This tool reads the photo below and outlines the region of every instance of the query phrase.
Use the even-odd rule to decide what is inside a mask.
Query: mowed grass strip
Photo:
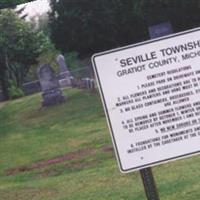
[[[41,94],[34,95],[22,98],[17,100],[0,103],[0,200],[108,200],[144,200],[145,196],[139,173],[136,172],[124,175],[119,172],[115,157],[113,152],[110,138],[100,100],[98,94],[92,94],[88,92],[75,89],[68,89],[64,91],[68,98],[67,102],[63,105],[52,107],[47,109],[40,106]],[[153,170],[160,194],[162,200],[200,200],[200,160],[199,156],[190,158],[155,167]]]

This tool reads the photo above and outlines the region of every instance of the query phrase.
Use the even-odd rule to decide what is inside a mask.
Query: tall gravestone
[[[61,87],[70,86],[71,86],[72,82],[71,84],[71,79],[72,79],[71,75],[65,61],[65,57],[64,56],[60,54],[60,55],[57,56],[56,60],[59,66],[60,73],[59,74],[59,83]]]
[[[51,106],[65,102],[66,98],[62,95],[62,91],[60,88],[60,86],[57,78],[54,71],[53,70],[49,64],[47,64],[40,66],[38,69],[38,75],[41,87],[43,100],[42,102],[42,106],[46,107],[47,106]]]

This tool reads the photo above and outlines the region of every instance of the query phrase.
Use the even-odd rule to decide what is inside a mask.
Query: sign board
[[[121,48],[97,54],[93,56],[93,64],[110,130],[119,165],[122,172],[127,172],[137,170],[169,161],[189,156],[200,153],[200,28],[188,31],[134,45]]]

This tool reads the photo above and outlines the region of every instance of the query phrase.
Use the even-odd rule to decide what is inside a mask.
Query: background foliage
[[[144,25],[144,21],[137,16],[134,11],[134,1],[132,0],[122,1],[124,0],[113,0],[109,1],[105,0],[99,0],[69,1],[63,0],[57,1],[51,0],[51,5],[52,11],[50,17],[51,37],[57,48],[59,48],[62,52],[73,51],[77,51],[83,55],[89,54],[98,51],[105,50],[112,47],[117,47],[139,41],[143,40],[147,35],[146,29]]]
[[[25,21],[18,16],[14,11],[9,9],[5,9],[0,12],[0,34],[1,32],[0,39],[0,81],[5,97],[9,99],[9,94],[8,90],[10,85],[9,84],[9,80],[14,80],[19,88],[23,82],[24,78],[32,65],[37,63],[37,58],[51,46],[50,42],[47,37],[42,33],[44,32],[37,31],[32,28],[30,23]]]
[[[148,26],[166,21],[170,21],[173,26],[174,32],[177,32],[196,27],[200,25],[200,1],[198,0],[150,0],[109,0],[111,1],[103,0],[85,0],[81,1],[61,0],[58,1],[50,0],[52,10],[50,16],[50,22],[51,38],[57,48],[63,52],[72,51],[78,51],[82,55],[92,54],[94,52],[106,50],[117,47],[135,43],[144,40],[148,40]]]

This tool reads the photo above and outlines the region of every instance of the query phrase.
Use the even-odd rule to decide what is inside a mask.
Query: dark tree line
[[[177,32],[200,26],[200,0],[122,0],[58,0],[60,1],[50,0],[52,10],[50,15],[51,38],[57,48],[64,52],[72,51],[76,51],[83,55],[90,54],[96,52],[137,42],[148,39],[148,26],[151,25],[166,21],[170,21],[173,26],[174,32]]]
[[[143,0],[145,1],[141,1],[139,7],[140,11],[140,15],[142,15],[146,20],[148,25],[149,24],[153,24],[168,20],[172,23],[175,32],[177,32],[192,28],[197,27],[200,25],[200,0],[147,0]]]
[[[134,0],[91,0],[61,0],[57,2],[53,0],[51,0],[51,5],[52,11],[50,17],[51,21],[50,22],[51,29],[52,39],[56,45],[56,47],[60,49],[64,52],[71,51],[77,51],[81,54],[87,54],[98,51],[105,50],[111,47],[117,47],[139,41],[143,40],[147,35],[146,28],[144,22],[134,11]]]
[[[95,52],[134,43],[139,41],[148,39],[148,26],[154,24],[165,21],[170,21],[172,24],[175,32],[176,32],[200,26],[200,0],[108,0],[49,0],[52,10],[50,13],[50,22],[49,22],[51,33],[51,38],[57,48],[61,50],[63,53],[71,51],[76,51],[83,55],[91,54]],[[0,4],[0,8],[28,2],[33,0],[1,0]]]

